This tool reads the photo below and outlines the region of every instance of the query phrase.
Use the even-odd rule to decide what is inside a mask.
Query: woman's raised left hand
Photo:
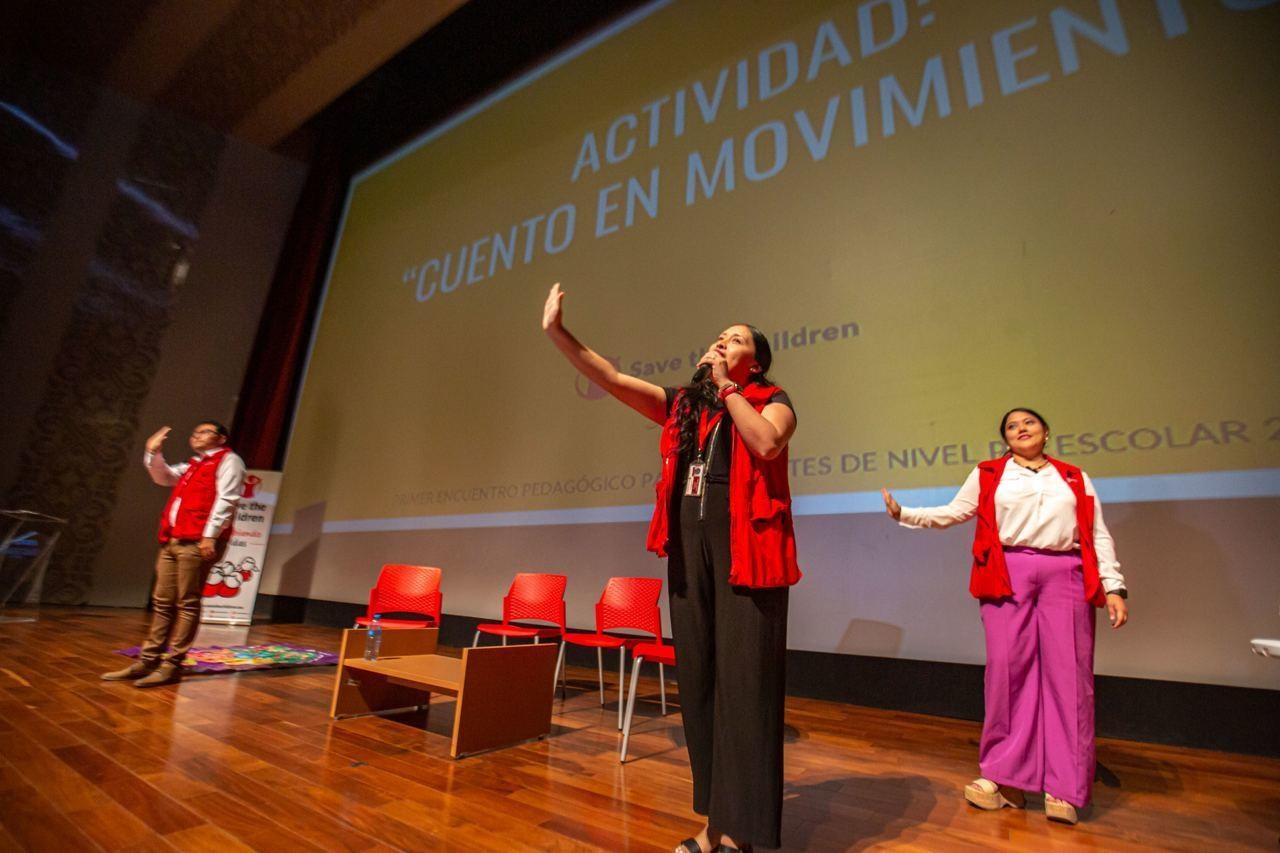
[[[562,303],[565,293],[561,290],[559,282],[556,282],[550,290],[544,306],[544,311],[542,319],[542,327],[544,331],[550,333],[563,327],[563,318]]]

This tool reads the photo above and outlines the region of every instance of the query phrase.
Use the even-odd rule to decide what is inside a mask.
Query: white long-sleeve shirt
[[[1001,544],[1012,547],[1028,547],[1057,551],[1069,551],[1079,548],[1075,495],[1057,470],[1051,464],[1036,472],[1011,461],[1006,467],[994,494],[995,516]],[[946,528],[968,520],[976,514],[980,490],[979,470],[975,467],[950,503],[942,506],[917,508],[902,507],[899,524],[911,528]],[[1094,497],[1094,541],[1099,573],[1105,591],[1109,593],[1126,587],[1115,552],[1114,541],[1104,522],[1101,502],[1089,477],[1084,474],[1085,493]]]
[[[204,538],[217,538],[224,528],[230,521],[241,496],[245,477],[245,463],[235,452],[228,452],[219,463],[216,478],[217,495],[203,531]],[[189,466],[189,461],[171,465],[167,464],[162,452],[144,453],[144,464],[154,482],[163,486],[174,486]],[[170,509],[169,524],[176,524],[181,499],[175,499]],[[217,447],[211,451],[202,451],[205,456],[222,449]]]

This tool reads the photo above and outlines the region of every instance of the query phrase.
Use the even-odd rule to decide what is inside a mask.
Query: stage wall
[[[657,3],[594,36],[353,179],[290,442],[282,501],[262,591],[337,601],[362,601],[382,561],[442,565],[446,612],[492,616],[513,570],[566,570],[573,623],[589,627],[598,590],[612,573],[661,575],[665,567],[642,550],[657,461],[657,429],[574,376],[537,327],[549,284],[563,283],[568,327],[628,372],[678,385],[724,325],[748,320],[774,340],[775,378],[791,392],[800,424],[791,448],[802,580],[792,596],[791,648],[974,663],[983,658],[976,606],[966,595],[968,528],[941,534],[902,530],[884,516],[877,489],[888,484],[906,505],[947,501],[974,463],[992,454],[999,415],[1014,404],[1039,408],[1054,426],[1050,452],[1082,466],[1096,479],[1132,593],[1133,625],[1100,643],[1100,673],[1274,688],[1279,674],[1246,652],[1249,636],[1280,633],[1276,516],[1280,494],[1280,346],[1276,345],[1280,168],[1274,156],[1280,6],[1269,2],[989,3],[818,0],[784,3]]]

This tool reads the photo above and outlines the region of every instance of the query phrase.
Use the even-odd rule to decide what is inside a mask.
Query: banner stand
[[[236,510],[231,537],[222,559],[213,565],[202,589],[201,624],[247,626],[251,624],[269,537],[282,479],[282,471],[249,470],[246,474],[241,500]]]

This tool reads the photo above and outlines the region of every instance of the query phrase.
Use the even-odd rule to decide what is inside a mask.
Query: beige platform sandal
[[[1045,793],[1045,809],[1046,817],[1050,820],[1075,825],[1078,821],[1078,816],[1076,808],[1072,804]]]
[[[966,800],[972,805],[984,810],[998,810],[1004,807],[1008,807],[1020,809],[1025,807],[1025,796],[1022,791],[1011,787],[1001,786],[990,780],[983,778],[979,778],[965,786],[964,792]]]

